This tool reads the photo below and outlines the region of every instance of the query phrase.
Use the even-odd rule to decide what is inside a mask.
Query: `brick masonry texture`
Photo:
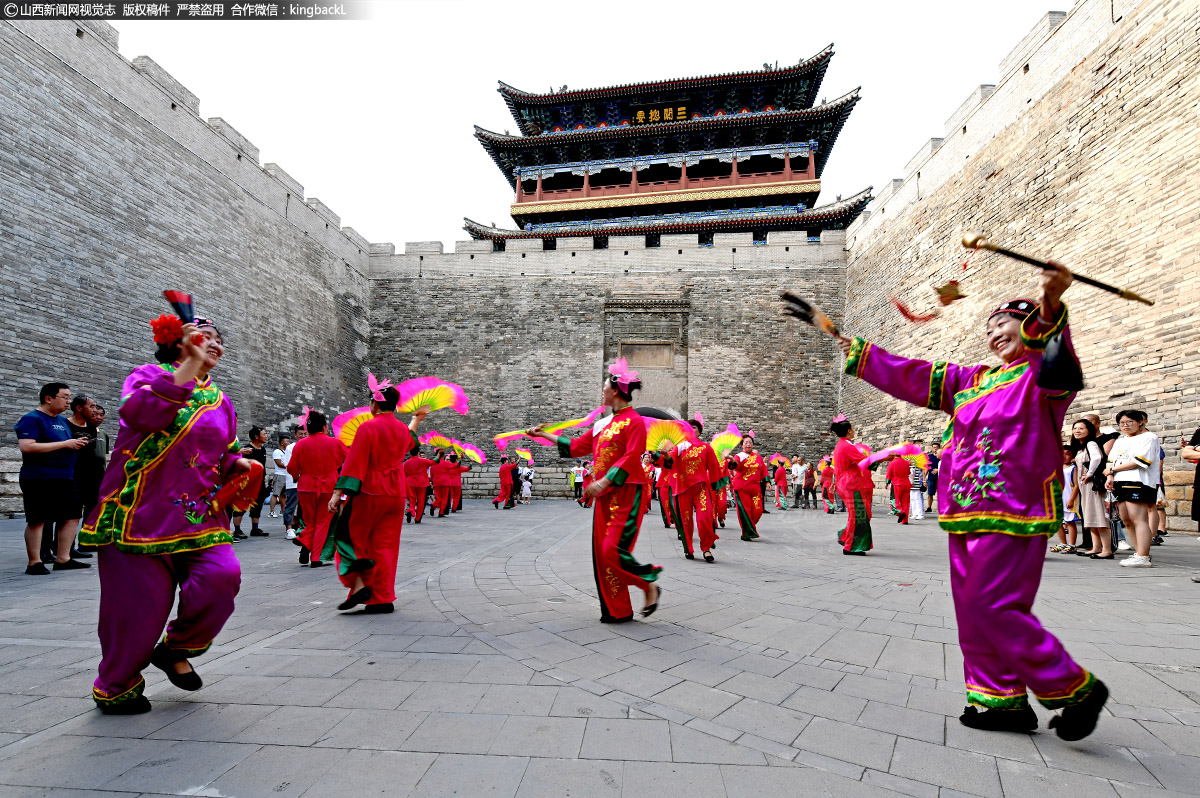
[[[963,281],[967,299],[950,307],[937,322],[917,326],[903,321],[887,299],[895,291],[919,310],[934,306],[930,286],[960,275],[962,232],[975,229],[1016,249],[1055,257],[1078,271],[1158,300],[1153,309],[1078,285],[1067,293],[1075,345],[1083,363],[1087,386],[1072,406],[1068,421],[1095,411],[1110,425],[1121,407],[1144,407],[1165,447],[1172,529],[1196,531],[1189,518],[1192,468],[1179,458],[1178,436],[1189,436],[1200,424],[1200,332],[1195,317],[1200,301],[1200,241],[1194,233],[1200,214],[1200,164],[1197,160],[1200,84],[1200,6],[1193,2],[1149,0],[1140,4],[1082,1],[1054,27],[1040,25],[1006,62],[1012,72],[950,120],[945,140],[928,146],[913,161],[903,182],[896,180],[849,230],[845,329],[904,355],[967,362],[988,361],[982,325],[991,308],[1014,295],[1033,295],[1037,276],[1030,267],[984,252],[975,258]],[[934,439],[946,417],[903,405],[847,377],[840,400],[870,443],[883,444],[912,434]]]
[[[19,464],[12,424],[35,405],[38,386],[55,378],[93,395],[109,408],[109,433],[115,436],[121,382],[133,366],[154,360],[147,320],[169,309],[160,294],[166,288],[186,289],[196,295],[199,311],[218,320],[228,351],[214,378],[236,403],[242,434],[252,424],[276,425],[297,415],[301,405],[352,407],[346,388],[363,384],[368,309],[367,244],[355,232],[339,230],[284,183],[258,165],[253,146],[219,119],[211,125],[194,114],[194,97],[146,58],[133,65],[112,49],[115,39],[96,36],[97,26],[66,22],[0,23],[0,73],[6,88],[0,97],[0,236],[0,255],[7,277],[0,286],[0,326],[9,345],[0,359],[0,398],[5,406],[0,511],[20,510],[15,474]]]

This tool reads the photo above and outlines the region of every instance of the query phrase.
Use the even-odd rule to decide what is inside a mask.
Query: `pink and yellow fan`
[[[567,429],[591,425],[599,418],[605,408],[601,405],[586,416],[566,421],[558,422],[544,427],[545,431],[552,434],[557,434]],[[503,451],[511,440],[519,439],[525,436],[525,430],[516,430],[509,432],[498,434],[493,439],[498,449]],[[541,438],[534,438],[534,442],[544,446],[549,446],[554,444]]]
[[[647,418],[643,417],[646,427],[646,451],[659,451],[671,448],[688,440],[692,435],[692,427],[684,421]]]
[[[788,458],[780,453],[775,453],[769,459],[768,463],[773,466],[782,465],[786,468],[790,468],[791,464]]]
[[[456,446],[463,456],[478,464],[486,463],[487,459],[484,453],[477,447],[471,444],[457,441]]]
[[[710,444],[719,461],[727,456],[735,447],[739,445],[743,436],[739,429],[735,423],[730,423],[725,431],[714,436]]]
[[[332,425],[333,435],[347,447],[351,446],[360,426],[373,418],[369,407],[359,407],[341,414],[334,419]]]
[[[515,450],[516,454],[520,456],[528,462],[532,464],[533,462],[533,456],[531,450],[518,448]]]
[[[453,447],[455,443],[454,439],[448,437],[434,430],[430,430],[418,439],[421,444],[428,444],[440,448],[449,448]]]
[[[894,446],[886,448],[871,455],[869,447],[866,451],[870,456],[858,463],[859,467],[865,471],[873,465],[885,459],[894,454],[906,458],[911,456],[922,455],[920,447],[913,443],[909,442],[905,442]],[[860,450],[864,447],[859,446]]]
[[[468,398],[461,386],[429,376],[406,380],[397,386],[400,397],[396,412],[400,414],[411,414],[423,409],[428,412],[449,408],[464,416],[468,411]]]

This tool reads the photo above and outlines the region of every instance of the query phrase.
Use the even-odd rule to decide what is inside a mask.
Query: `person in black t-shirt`
[[[248,510],[252,525],[250,536],[265,537],[270,534],[260,529],[259,522],[265,499],[269,494],[269,490],[266,486],[265,480],[267,457],[265,446],[267,434],[262,428],[255,426],[250,428],[248,435],[250,445],[242,451],[242,456],[248,459],[254,460],[262,464],[264,477],[259,487],[256,501]],[[234,540],[244,540],[247,536],[241,529],[241,523],[244,513],[237,513],[232,516],[234,526],[233,533]]]

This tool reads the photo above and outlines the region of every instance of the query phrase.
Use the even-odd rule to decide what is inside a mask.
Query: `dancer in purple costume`
[[[250,461],[240,458],[234,407],[207,375],[224,354],[220,333],[210,320],[199,319],[176,328],[182,338],[161,340],[159,326],[155,326],[159,365],[139,365],[123,383],[119,433],[101,487],[101,500],[83,527],[81,543],[97,546],[101,592],[98,630],[103,653],[92,697],[105,714],[135,714],[150,711],[142,672],[149,663],[163,670],[174,685],[186,690],[200,689],[202,682],[187,660],[205,652],[232,613],[240,582],[240,565],[233,551],[226,509],[211,506],[221,483],[250,467]],[[177,618],[166,623],[178,590]]]
[[[952,590],[963,656],[968,706],[959,719],[964,725],[985,730],[1032,731],[1039,724],[1026,696],[1029,689],[1045,707],[1063,709],[1050,723],[1062,739],[1079,740],[1092,732],[1108,693],[1107,687],[1070,657],[1058,639],[1046,631],[1031,611],[1039,585],[1048,538],[1062,525],[1061,429],[1075,391],[1044,388],[1048,345],[1057,347],[1067,369],[1079,367],[1071,344],[1067,308],[1059,299],[1071,282],[1070,272],[1064,268],[1042,272],[1040,303],[1015,299],[994,310],[986,324],[988,349],[1004,362],[998,367],[932,363],[893,355],[859,338],[838,337],[846,358],[844,371],[903,401],[951,414],[944,436],[938,491],[939,523],[948,532]]]

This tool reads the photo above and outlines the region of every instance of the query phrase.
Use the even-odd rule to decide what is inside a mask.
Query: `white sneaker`
[[[1196,573],[1198,574],[1193,574],[1191,577],[1191,581],[1195,582],[1200,583],[1200,573]]]
[[[279,515],[278,511],[274,510],[272,510],[269,515],[270,518],[274,518],[279,517]]]
[[[1121,561],[1119,564],[1124,567],[1153,567],[1150,556],[1143,556],[1136,555]]]
[[[294,540],[297,536],[295,530],[289,528],[286,530],[285,537],[288,540]]]
[[[1117,551],[1129,551],[1133,550],[1127,541],[1123,540],[1118,542]]]

